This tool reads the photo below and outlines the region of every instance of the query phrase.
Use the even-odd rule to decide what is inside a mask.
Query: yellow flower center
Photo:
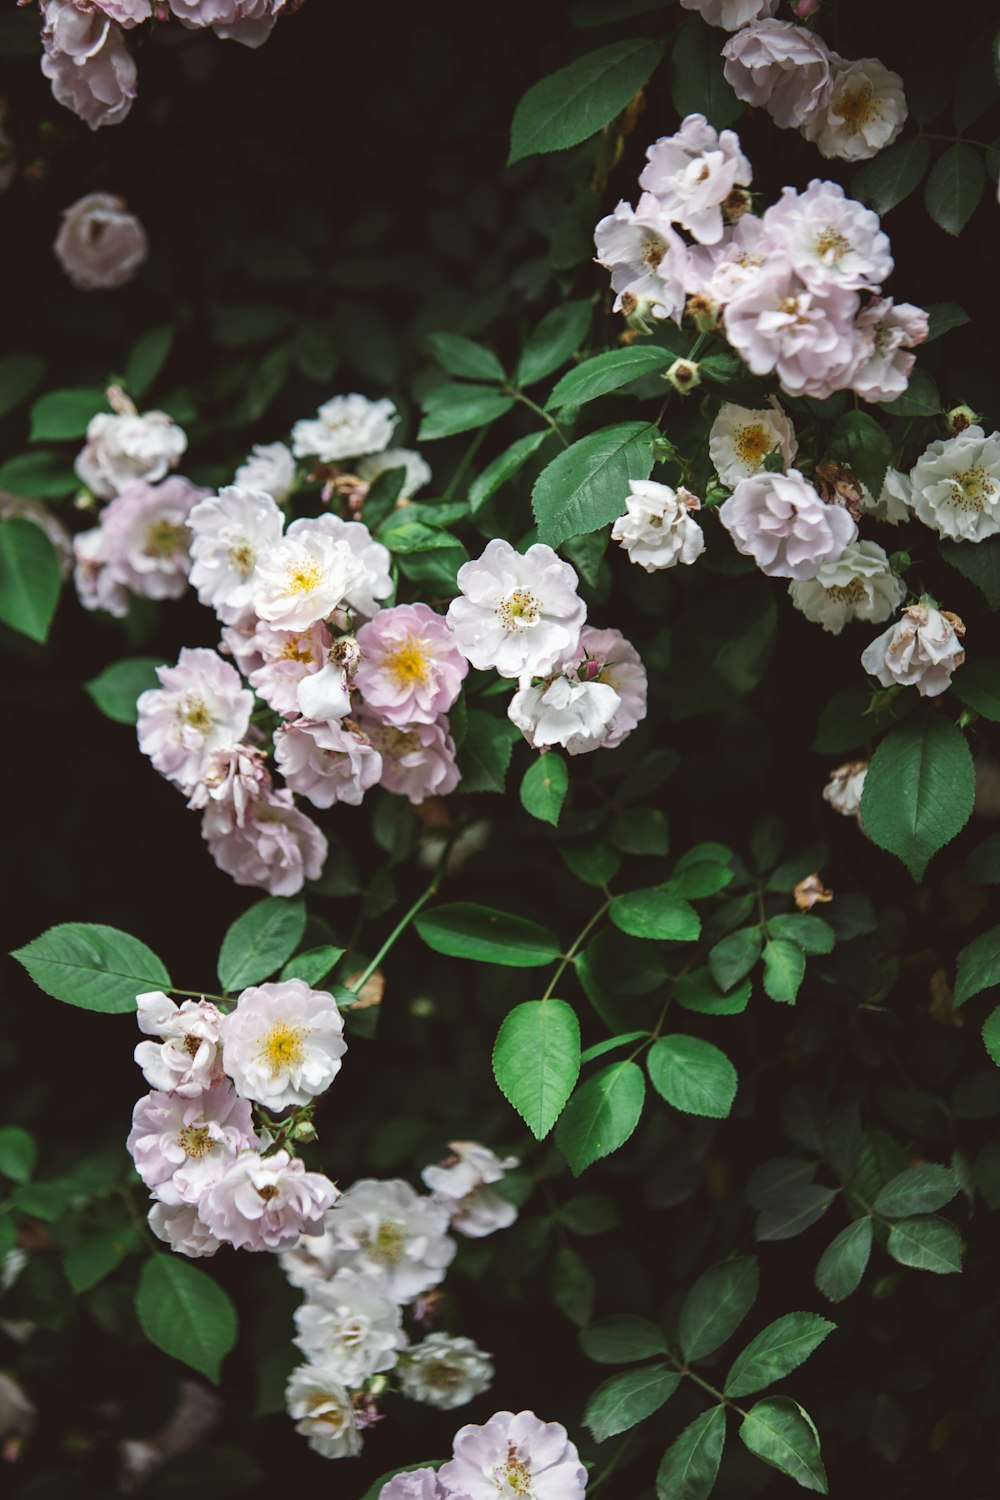
[[[190,696],[186,701],[182,716],[184,721],[187,725],[204,734],[211,728],[212,718],[207,706],[203,700]]]
[[[516,589],[502,601],[496,610],[507,632],[520,631],[534,626],[541,617],[542,606],[528,590]]]
[[[187,527],[175,523],[165,518],[160,518],[151,525],[147,532],[143,552],[145,556],[167,558],[178,552],[186,550],[191,536]]]
[[[662,260],[667,251],[666,241],[651,232],[641,243],[641,259],[644,264],[655,270]]]
[[[303,1041],[308,1033],[305,1028],[293,1026],[287,1022],[279,1021],[271,1028],[262,1041],[258,1053],[259,1059],[269,1068],[272,1078],[276,1077],[279,1073],[300,1063],[304,1055]]]
[[[323,570],[319,563],[312,559],[302,559],[288,565],[286,571],[287,586],[290,593],[307,594],[319,586],[323,579]]]
[[[363,1246],[370,1257],[380,1264],[392,1267],[399,1262],[405,1245],[405,1239],[400,1225],[391,1220],[381,1220],[374,1236],[365,1236],[362,1240]]]
[[[429,661],[425,642],[409,634],[404,641],[387,653],[383,659],[383,667],[402,687],[427,682]]]
[[[231,567],[245,576],[253,570],[256,560],[256,555],[254,550],[248,542],[245,541],[230,549],[228,556]]]
[[[828,225],[821,232],[817,238],[815,247],[818,255],[826,262],[836,264],[851,248],[849,240],[841,233]]]
[[[831,111],[843,120],[848,134],[859,134],[863,126],[881,118],[880,102],[875,98],[871,84],[865,79],[853,87],[847,86],[834,98]]]
[[[183,1126],[179,1134],[179,1144],[189,1158],[199,1159],[206,1155],[211,1148],[211,1136],[208,1127]]]
[[[854,578],[848,584],[831,586],[825,590],[830,598],[835,601],[851,604],[862,602],[866,596],[866,589],[864,581],[860,578]]]
[[[497,1485],[498,1493],[522,1497],[530,1497],[532,1493],[532,1476],[529,1467],[519,1455],[515,1444],[509,1443],[506,1462],[493,1472]]]
[[[983,467],[976,466],[952,476],[952,504],[961,509],[967,510],[982,511],[986,503],[994,495],[996,487]]]
[[[284,659],[305,663],[313,660],[313,651],[307,637],[300,635],[294,635],[287,640],[281,650],[280,657]]]
[[[746,424],[737,429],[733,436],[734,451],[739,461],[752,470],[758,469],[766,456],[776,446],[773,432],[763,423]]]

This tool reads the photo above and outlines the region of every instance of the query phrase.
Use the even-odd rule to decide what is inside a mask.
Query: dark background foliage
[[[50,101],[32,46],[7,60],[4,87],[22,173],[6,199],[0,258],[7,346],[45,358],[44,388],[103,384],[145,329],[172,325],[177,339],[154,396],[188,427],[192,478],[224,479],[252,442],[275,439],[336,389],[392,394],[414,434],[413,397],[428,369],[427,332],[488,333],[504,358],[556,300],[603,290],[605,276],[587,261],[594,219],[632,189],[646,141],[675,127],[662,78],[611,175],[593,145],[503,171],[510,115],[528,84],[605,37],[663,29],[658,13],[602,33],[574,30],[563,4],[350,6],[311,0],[258,53],[173,29],[141,49],[139,99],[126,125],[94,135]],[[360,1460],[329,1465],[308,1450],[279,1409],[294,1299],[268,1257],[220,1255],[210,1266],[239,1304],[245,1341],[224,1371],[224,1409],[209,1444],[244,1453],[163,1471],[150,1494],[262,1494],[317,1485],[352,1500],[382,1471],[447,1452],[454,1427],[506,1405],[563,1421],[602,1467],[580,1424],[585,1399],[606,1373],[579,1353],[562,1231],[547,1215],[579,1191],[603,1193],[618,1227],[573,1243],[596,1277],[596,1313],[667,1313],[706,1264],[754,1242],[744,1191],[754,1167],[774,1156],[824,1154],[816,1122],[853,1103],[901,1159],[949,1160],[954,1149],[1000,1201],[993,1156],[1000,1087],[973,1025],[962,1028],[934,979],[982,919],[987,897],[962,874],[965,854],[990,828],[979,819],[916,889],[899,865],[825,812],[817,794],[833,758],[809,750],[820,709],[858,670],[759,582],[718,574],[710,607],[745,634],[763,592],[777,600],[776,652],[748,702],[714,701],[693,717],[674,710],[697,628],[694,580],[638,579],[618,557],[597,585],[595,617],[648,644],[651,719],[582,792],[578,812],[638,803],[668,813],[673,850],[720,837],[764,869],[801,854],[838,891],[864,891],[878,910],[878,928],[844,947],[791,1011],[756,994],[747,1013],[724,1024],[742,1078],[735,1119],[727,1126],[654,1111],[627,1149],[573,1185],[553,1145],[532,1149],[544,1175],[515,1231],[464,1251],[449,1281],[448,1324],[497,1354],[494,1390],[452,1417],[393,1399]],[[148,941],[185,986],[212,985],[220,934],[248,902],[204,854],[196,820],[137,753],[130,730],[102,719],[81,686],[127,648],[172,661],[180,644],[213,644],[211,617],[188,600],[130,624],[131,637],[66,600],[46,649],[4,635],[6,949],[65,919],[110,922]],[[822,1433],[832,1492],[895,1497],[1000,1496],[1000,1305],[995,1224],[980,1196],[957,1210],[969,1250],[963,1275],[938,1278],[900,1270],[880,1252],[860,1292],[832,1312],[839,1328],[794,1384]],[[345,1072],[320,1109],[321,1161],[338,1179],[414,1173],[458,1133],[525,1150],[529,1143],[492,1081],[488,1054],[498,1022],[535,980],[436,958],[412,934],[391,953],[377,1041],[355,1040]],[[144,1341],[131,1309],[134,1260],[75,1304],[41,1223],[28,1269],[2,1309],[42,1325],[23,1349],[0,1334],[0,1367],[17,1365],[42,1414],[39,1431],[8,1476],[18,1500],[94,1500],[117,1491],[117,1441],[156,1431],[172,1409],[180,1368]],[[126,1181],[121,1149],[137,1087],[131,1022],[60,1007],[8,969],[0,1067],[6,1114],[38,1135],[43,1179],[110,1157]],[[945,395],[996,412],[996,208],[988,202],[959,242],[930,224],[917,196],[890,216],[898,299],[962,301],[974,319],[927,356]],[[455,893],[544,918],[567,943],[597,904],[510,795],[473,799],[495,830]],[[835,46],[934,81],[957,66],[983,25],[979,6],[885,4],[837,6]],[[116,294],[73,293],[49,252],[60,211],[85,191],[118,191],[148,227],[154,253],[135,284]],[[370,841],[368,816],[348,810],[328,827],[356,862],[362,894],[316,895],[309,910],[345,939],[364,910],[368,953],[428,876]],[[761,1245],[762,1291],[751,1329],[794,1307],[831,1313],[811,1281],[817,1257],[844,1220],[837,1205],[802,1237]],[[756,117],[739,127],[764,197],[821,171],[814,149]],[[604,1494],[644,1495],[664,1445],[700,1407],[684,1394],[639,1433]],[[792,1485],[732,1447],[719,1495],[789,1495]],[[521,534],[528,510],[508,497],[489,512],[496,533]],[[384,842],[405,855],[417,833],[413,818],[384,816]],[[457,438],[427,452],[440,482],[467,445]],[[4,459],[25,449],[23,413],[2,425]],[[987,638],[990,616],[974,595],[962,608],[972,635]],[[606,1034],[574,981],[586,1044]],[[954,593],[955,575],[928,555],[927,586]],[[0,36],[14,54],[35,19],[20,13]],[[721,1023],[691,1018],[693,1029],[718,1039]],[[529,763],[519,748],[510,785]]]

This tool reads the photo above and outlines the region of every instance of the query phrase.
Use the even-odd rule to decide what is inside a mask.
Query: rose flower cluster
[[[493,1380],[493,1362],[471,1339],[442,1331],[429,1332],[413,1343],[404,1327],[404,1311],[421,1330],[434,1322],[443,1302],[440,1286],[457,1249],[450,1230],[478,1239],[515,1222],[516,1208],[495,1189],[507,1171],[518,1164],[516,1158],[499,1158],[488,1148],[475,1142],[455,1142],[450,1157],[422,1173],[430,1195],[419,1194],[405,1180],[361,1180],[350,1186],[326,1214],[321,1235],[305,1238],[280,1258],[289,1280],[305,1294],[295,1316],[296,1344],[306,1359],[289,1377],[286,1396],[289,1413],[313,1449],[329,1459],[359,1454],[363,1432],[381,1418],[377,1401],[394,1387],[404,1397],[447,1411],[467,1403],[487,1389]]]

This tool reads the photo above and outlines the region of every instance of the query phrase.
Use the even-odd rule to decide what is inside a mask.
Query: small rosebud
[[[963,403],[946,412],[946,422],[949,435],[955,436],[970,427],[979,423],[982,417],[971,408]]]
[[[721,314],[721,307],[705,294],[696,294],[689,298],[685,307],[685,315],[692,320],[699,332],[706,333],[715,331],[719,326]]]
[[[82,512],[95,510],[97,502],[95,497],[88,489],[83,489],[77,493],[74,499],[74,508]]]
[[[821,0],[796,0],[792,7],[793,13],[797,19],[802,20],[806,19],[818,13],[821,4]]]
[[[600,677],[603,667],[603,663],[586,658],[577,669],[578,679],[582,682],[588,682],[597,681]]]
[[[651,315],[652,300],[648,298],[639,298],[632,293],[624,292],[621,298],[621,311],[631,329],[638,333],[648,335],[653,332],[648,320]]]
[[[671,440],[660,434],[651,441],[651,450],[654,462],[668,462],[678,458],[678,452]]]
[[[746,213],[750,210],[752,203],[751,194],[744,188],[734,187],[722,202],[721,206],[723,214],[729,224],[734,224]]]
[[[298,1143],[308,1144],[318,1140],[318,1132],[311,1120],[303,1119],[296,1124],[290,1132],[291,1138]]]
[[[680,394],[685,395],[694,390],[700,383],[700,370],[698,364],[689,360],[677,359],[666,372],[663,378]]]

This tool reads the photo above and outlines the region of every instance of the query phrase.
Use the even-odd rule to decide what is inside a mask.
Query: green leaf
[[[1000,610],[1000,536],[992,536],[978,543],[966,542],[941,541],[939,545],[940,554],[948,564],[956,569],[982,592],[993,611]],[[0,483],[3,477],[0,472]]]
[[[537,1139],[543,1139],[555,1124],[574,1088],[580,1071],[580,1030],[575,1011],[561,999],[522,1002],[506,1016],[500,1027],[493,1050],[493,1071],[500,1090],[523,1119]]]
[[[719,989],[707,967],[680,976],[675,984],[674,997],[679,1005],[693,1013],[715,1015],[732,1015],[741,1013],[746,1010],[752,991],[751,981],[747,979],[740,983],[726,994]]]
[[[836,936],[832,928],[821,918],[806,914],[781,914],[768,920],[767,927],[771,937],[787,940],[797,945],[805,953],[815,955],[830,954],[835,944]]]
[[[314,988],[327,979],[332,970],[344,953],[345,949],[332,945],[322,945],[293,955],[284,965],[280,973],[280,979],[284,981],[293,978],[297,978]]]
[[[433,440],[470,431],[488,425],[508,412],[514,404],[513,398],[500,393],[492,386],[450,383],[434,388],[425,399],[423,420],[417,435],[419,440]]]
[[[596,1289],[593,1275],[578,1252],[568,1246],[561,1246],[553,1256],[551,1268],[551,1282],[553,1299],[560,1312],[578,1328],[586,1325],[591,1319]]]
[[[837,1195],[835,1189],[809,1184],[802,1184],[773,1199],[760,1214],[755,1227],[755,1239],[764,1242],[774,1242],[789,1239],[803,1232],[822,1217]]]
[[[704,1412],[685,1429],[666,1452],[658,1469],[656,1485],[657,1500],[707,1500],[714,1486],[721,1461],[726,1432],[725,1407],[718,1403]]]
[[[758,1334],[735,1359],[726,1378],[724,1389],[726,1395],[732,1398],[753,1394],[782,1379],[801,1364],[837,1326],[828,1320],[810,1312],[792,1312],[778,1318]]]
[[[614,846],[626,853],[665,857],[669,848],[669,829],[666,817],[658,808],[648,807],[625,808],[618,814],[613,825],[612,838]],[[680,891],[681,895],[687,895],[688,891]]]
[[[219,980],[225,992],[234,992],[258,983],[276,973],[298,946],[305,930],[306,914],[304,901],[266,896],[234,921],[224,936],[218,959]]]
[[[908,721],[893,728],[875,751],[866,777],[861,802],[861,821],[872,842],[901,858],[915,880],[921,880],[930,858],[962,830],[972,811],[975,780],[971,753],[962,732],[952,723],[938,715]]]
[[[477,792],[503,793],[505,787],[506,777],[515,743],[521,740],[520,731],[508,719],[482,709],[470,709],[467,715],[466,733],[457,755],[462,775],[461,790],[466,793]]]
[[[760,955],[764,940],[758,927],[748,927],[729,934],[713,946],[708,955],[708,966],[713,978],[723,992],[728,992],[751,971]]]
[[[656,1365],[623,1372],[608,1379],[594,1392],[587,1404],[584,1415],[584,1423],[598,1443],[630,1429],[659,1409],[677,1389],[681,1376],[664,1365]]]
[[[532,505],[541,540],[553,546],[572,537],[600,529],[623,513],[630,481],[648,478],[652,468],[651,441],[657,430],[646,422],[632,421],[601,429],[580,439],[558,454],[541,472],[532,490]]]
[[[531,764],[522,781],[520,791],[520,800],[526,811],[534,817],[554,826],[558,824],[560,812],[568,789],[568,771],[566,763],[558,753],[550,750],[541,755]]]
[[[981,934],[961,950],[958,957],[954,995],[955,1007],[961,1007],[967,1000],[1000,982],[1000,925]]]
[[[981,200],[986,183],[986,174],[982,156],[978,150],[965,143],[956,143],[943,152],[930,172],[925,188],[925,205],[932,219],[949,234],[958,236],[965,227]]]
[[[926,309],[929,328],[927,337],[923,342],[928,343],[957,327],[964,326],[970,322],[969,314],[957,303],[929,303]]]
[[[880,1191],[874,1201],[873,1207],[878,1214],[891,1219],[933,1213],[953,1199],[960,1190],[960,1183],[955,1173],[946,1167],[931,1163],[922,1163],[905,1170],[890,1179]]]
[[[136,1295],[136,1312],[144,1332],[158,1348],[204,1375],[214,1384],[218,1384],[223,1359],[235,1345],[237,1334],[236,1310],[227,1294],[204,1272],[186,1263],[178,1255],[156,1254],[143,1268]]]
[[[648,1031],[635,1031],[624,1033],[595,1044],[585,1050],[581,1055],[581,1064],[585,1064],[622,1047],[644,1038],[648,1035]]]
[[[41,379],[45,368],[44,360],[34,356],[20,355],[0,360],[0,417],[5,416],[29,398]]]
[[[16,1183],[27,1183],[31,1178],[37,1158],[37,1147],[34,1139],[28,1131],[18,1126],[12,1125],[0,1127],[0,1173]]]
[[[64,923],[51,928],[30,943],[11,954],[27,971],[38,987],[54,998],[85,1009],[107,1013],[134,1012],[137,994],[153,990],[170,991],[171,979],[164,965],[143,943],[126,933],[102,924]]]
[[[640,345],[609,350],[585,361],[569,371],[559,380],[546,403],[546,409],[550,410],[567,405],[577,407],[645,376],[665,371],[674,361],[675,357],[671,352],[654,345]]]
[[[950,1222],[935,1216],[903,1220],[893,1225],[889,1232],[887,1247],[889,1254],[901,1265],[941,1274],[955,1273],[961,1271],[961,1239],[957,1230]]]
[[[992,722],[1000,722],[1000,657],[980,657],[963,664],[961,671],[955,674],[952,689],[958,699]]]
[[[159,375],[168,357],[173,344],[174,332],[170,326],[150,330],[139,337],[129,353],[124,375],[124,387],[133,399],[141,400]]]
[[[880,215],[884,215],[908,197],[918,186],[926,173],[931,157],[930,144],[922,136],[913,136],[897,142],[865,163],[855,175],[851,185],[852,195],[871,205]]]
[[[953,109],[953,116],[956,130],[960,135],[996,103],[1000,89],[1000,66],[997,61],[998,51],[995,33],[988,45],[983,38],[967,51],[958,77]]]
[[[872,1220],[865,1216],[849,1225],[838,1234],[823,1253],[817,1266],[815,1278],[817,1289],[832,1302],[842,1302],[855,1291],[860,1282],[869,1261],[873,1238]]]
[[[738,1076],[731,1062],[718,1047],[701,1039],[680,1034],[675,1034],[655,1040],[647,1055],[647,1065],[651,1081],[659,1094],[672,1106],[684,1112],[712,1118],[725,1118],[730,1112],[738,1088]]]
[[[848,466],[874,496],[878,496],[881,492],[886,472],[892,460],[892,443],[888,434],[873,417],[863,411],[851,410],[840,417],[835,424],[830,438],[830,451],[835,457]]]
[[[893,416],[905,418],[936,415],[941,411],[942,405],[939,390],[933,378],[924,370],[917,368],[911,374],[905,391],[892,401],[876,403],[880,409]]]
[[[696,1281],[682,1304],[678,1329],[679,1342],[686,1361],[695,1361],[712,1354],[729,1339],[754,1305],[759,1290],[759,1269],[757,1260],[752,1257],[743,1257],[722,1263],[706,1272]]]
[[[602,1234],[616,1227],[620,1221],[617,1209],[611,1199],[601,1193],[582,1193],[575,1196],[559,1207],[557,1216],[560,1223],[573,1233],[586,1236]]]
[[[542,966],[557,960],[561,950],[557,938],[549,930],[530,920],[476,904],[464,902],[440,906],[420,914],[415,920],[416,929],[425,943],[436,952],[449,956],[512,967],[527,968]]]
[[[786,1397],[772,1397],[756,1403],[740,1425],[740,1438],[751,1453],[797,1482],[802,1488],[823,1494],[827,1494],[827,1480],[820,1454],[818,1433],[807,1413],[795,1402]]]
[[[558,304],[547,313],[528,337],[518,363],[514,382],[520,387],[529,386],[539,381],[567,362],[577,351],[587,336],[593,315],[593,306],[589,300],[578,300]]]
[[[630,1314],[622,1314],[604,1319],[581,1332],[580,1341],[583,1352],[594,1362],[605,1364],[617,1364],[648,1359],[668,1352],[666,1338],[661,1328],[649,1319]]]
[[[528,460],[551,434],[546,429],[518,439],[487,466],[470,484],[468,490],[468,500],[471,512],[474,516],[494,493],[517,474]]]
[[[564,150],[583,142],[612,121],[631,102],[663,57],[663,44],[648,38],[634,38],[614,43],[587,54],[533,85],[519,101],[512,123],[508,166],[530,155]]]
[[[100,711],[108,718],[118,723],[135,724],[137,720],[137,698],[142,692],[159,686],[155,669],[163,663],[156,658],[127,658],[109,666],[85,684],[85,690]]]
[[[30,440],[34,442],[50,440],[57,441],[73,439],[83,436],[92,417],[106,408],[105,392],[95,388],[76,388],[50,392],[38,399],[31,408]]]
[[[503,382],[506,377],[503,367],[495,354],[490,350],[460,335],[446,332],[430,334],[428,340],[436,360],[449,374],[465,379]]]
[[[687,901],[661,888],[653,887],[627,893],[613,898],[609,914],[615,925],[630,936],[652,940],[685,942],[697,940],[702,926],[697,913]]]
[[[985,1047],[993,1061],[1000,1067],[1000,1006],[998,1006],[983,1023],[982,1034]]]
[[[790,1003],[794,1002],[805,974],[806,960],[802,948],[792,941],[780,938],[766,942],[763,952],[764,970],[764,989],[770,998],[779,1002]]]
[[[123,1225],[116,1228],[99,1231],[76,1242],[66,1251],[63,1264],[66,1276],[74,1292],[79,1296],[98,1284],[111,1274],[128,1254],[139,1248],[138,1234],[131,1226]]]
[[[0,521],[0,621],[40,644],[45,643],[58,602],[61,583],[59,559],[50,540],[36,523],[23,517],[11,517]]]
[[[737,98],[724,76],[719,38],[714,29],[706,27],[700,17],[692,17],[682,27],[673,43],[671,51],[671,95],[675,107],[682,118],[693,113],[701,113],[719,130],[734,123],[744,111],[744,106]]]
[[[619,1149],[629,1138],[639,1122],[645,1098],[645,1081],[641,1068],[632,1060],[611,1063],[592,1076],[577,1088],[561,1116],[556,1134],[557,1145],[567,1160],[575,1176],[579,1176],[593,1162]]]
[[[0,464],[0,489],[7,489],[23,497],[58,499],[71,494],[79,488],[79,481],[67,457],[47,450],[38,450],[24,454],[17,455]]]

